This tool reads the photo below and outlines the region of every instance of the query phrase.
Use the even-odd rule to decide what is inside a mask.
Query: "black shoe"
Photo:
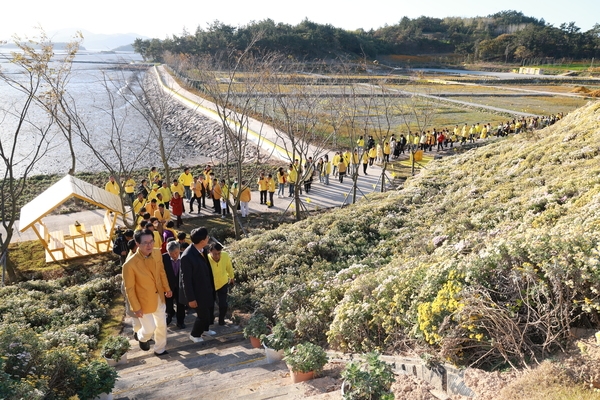
[[[166,321],[166,325],[169,325],[172,321],[172,316],[167,316]]]
[[[164,350],[166,351],[164,351],[161,353],[154,352],[155,357],[156,356],[160,356],[167,355],[168,353],[168,351]]]
[[[189,212],[190,214],[194,212],[194,211],[192,208]]]
[[[187,326],[183,323],[179,323],[178,322],[177,327],[181,329],[185,329],[186,327]]]
[[[150,349],[150,344],[147,342],[145,342],[139,341],[139,346],[141,350],[145,351],[149,351]]]
[[[133,336],[136,341],[139,341],[137,334],[137,332],[134,332]]]
[[[224,326],[225,325],[225,321],[223,320],[219,320],[218,324],[221,326]]]

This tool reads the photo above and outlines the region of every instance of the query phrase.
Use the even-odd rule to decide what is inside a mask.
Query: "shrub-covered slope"
[[[404,190],[373,195],[356,205],[258,234],[231,245],[239,282],[233,293],[237,305],[249,305],[294,327],[300,336],[328,342],[334,348],[352,351],[380,350],[393,351],[416,345],[430,346],[447,359],[457,363],[493,366],[503,362],[521,366],[564,346],[572,326],[598,327],[600,272],[598,266],[600,207],[600,102],[581,108],[550,128],[530,134],[523,134],[428,165],[427,169],[405,183]]]

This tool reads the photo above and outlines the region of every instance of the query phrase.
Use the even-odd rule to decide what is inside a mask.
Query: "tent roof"
[[[19,231],[23,232],[69,199],[73,197],[77,198],[113,212],[123,214],[122,204],[119,196],[111,193],[70,175],[67,175],[39,195],[34,199],[21,208],[19,227]]]

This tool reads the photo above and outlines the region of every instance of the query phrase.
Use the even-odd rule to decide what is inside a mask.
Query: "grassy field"
[[[453,99],[470,102],[523,112],[539,115],[546,115],[560,113],[567,113],[588,103],[585,99],[581,99],[566,97],[510,97],[479,96],[475,97],[457,97]]]

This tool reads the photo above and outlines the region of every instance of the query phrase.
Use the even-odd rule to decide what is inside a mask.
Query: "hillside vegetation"
[[[424,16],[413,19],[404,16],[397,24],[367,31],[360,29],[352,31],[337,28],[329,24],[320,24],[305,20],[296,25],[280,23],[268,19],[237,27],[216,21],[206,28],[199,26],[193,33],[188,32],[163,39],[136,39],[132,46],[144,59],[162,61],[165,53],[184,54],[191,56],[235,51],[244,52],[254,37],[258,39],[253,48],[261,52],[278,52],[300,60],[329,59],[346,56],[371,59],[387,55],[445,55],[437,60],[443,63],[452,62],[455,55],[457,61],[485,61],[518,62],[525,64],[544,62],[547,57],[562,63],[566,61],[560,59],[587,59],[598,57],[600,49],[599,24],[584,32],[572,22],[554,26],[534,17],[526,16],[521,12],[509,10],[486,16],[471,18],[452,17],[436,18]],[[407,64],[397,59],[396,64]],[[414,62],[408,65],[414,67]]]
[[[557,124],[532,134],[517,135],[470,152],[431,163],[417,176],[408,180],[402,190],[373,195],[354,206],[325,213],[298,223],[254,234],[251,238],[230,244],[239,284],[233,290],[235,306],[247,305],[295,329],[300,337],[328,343],[331,348],[354,352],[378,349],[388,352],[416,349],[420,354],[436,355],[458,364],[492,368],[527,365],[565,347],[572,327],[598,328],[600,303],[599,235],[600,209],[600,103],[595,102],[573,112]]]

